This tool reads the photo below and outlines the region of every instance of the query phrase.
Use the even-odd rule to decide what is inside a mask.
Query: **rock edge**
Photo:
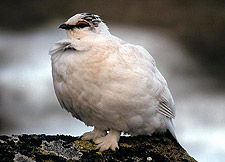
[[[93,162],[105,162],[112,161],[116,162],[121,161],[131,161],[140,162],[144,161],[159,162],[168,162],[172,161],[177,162],[196,162],[196,160],[189,155],[182,147],[182,146],[175,141],[171,136],[165,135],[140,136],[132,137],[128,137],[122,136],[119,142],[120,149],[114,152],[109,150],[102,152],[95,150],[96,145],[91,141],[82,141],[80,137],[76,137],[61,135],[29,135],[26,134],[22,135],[0,136],[0,158],[2,162],[14,161],[23,162],[21,161],[33,162],[37,161],[62,162],[72,161]]]

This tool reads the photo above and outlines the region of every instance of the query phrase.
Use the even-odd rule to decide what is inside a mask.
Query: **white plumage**
[[[101,151],[118,148],[118,143],[120,136],[120,132],[124,132],[133,135],[150,135],[155,132],[164,132],[168,129],[176,139],[172,120],[175,116],[175,110],[173,98],[168,88],[166,81],[158,70],[154,60],[147,50],[140,46],[130,44],[110,34],[107,27],[101,20],[99,16],[85,13],[80,13],[70,18],[66,23],[61,25],[60,28],[66,29],[68,38],[58,42],[50,49],[50,53],[52,62],[52,69],[53,81],[56,95],[62,107],[69,111],[73,116],[82,121],[88,126],[94,126],[94,130],[83,135],[82,139],[87,140],[91,139],[97,144]]]

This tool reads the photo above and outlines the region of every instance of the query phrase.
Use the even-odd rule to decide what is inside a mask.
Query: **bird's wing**
[[[175,118],[175,110],[174,103],[172,97],[170,93],[168,94],[167,92],[163,92],[158,99],[159,99],[159,113],[170,118]]]
[[[175,118],[175,106],[174,101],[172,95],[173,94],[171,94],[166,81],[162,75],[158,70],[156,67],[156,77],[160,83],[161,85],[161,91],[158,97],[159,103],[159,113],[170,118]]]
[[[147,50],[140,46],[137,46],[137,49],[138,47],[140,51],[140,55],[144,56],[145,59],[148,59],[151,64],[155,70],[155,77],[157,84],[156,84],[160,90],[158,91],[160,92],[157,98],[159,101],[159,110],[158,112],[163,115],[169,118],[175,118],[175,107],[173,98],[170,92],[166,81],[162,75],[158,70],[157,68],[154,60],[151,56]]]
[[[60,41],[59,41],[56,43],[55,44],[51,49],[50,47],[49,54],[49,55],[53,55],[59,52],[60,50],[62,53],[68,50],[82,51],[86,51],[86,50],[90,49],[90,46],[86,44],[81,42],[82,41],[76,40],[64,39]]]

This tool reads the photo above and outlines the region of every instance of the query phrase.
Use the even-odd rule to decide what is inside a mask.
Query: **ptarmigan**
[[[68,38],[58,42],[50,49],[50,53],[52,62],[52,73],[55,92],[61,106],[69,112],[76,118],[82,121],[88,126],[94,126],[94,130],[83,135],[82,140],[92,140],[97,144],[101,151],[109,149],[115,150],[118,146],[118,142],[120,137],[120,133],[123,132],[133,135],[150,135],[155,132],[163,133],[169,130],[176,139],[172,120],[175,116],[175,111],[174,102],[166,81],[157,68],[154,60],[147,50],[140,46],[130,44],[110,34],[108,28],[98,15],[86,13],[80,13],[72,17],[58,28],[66,29]]]

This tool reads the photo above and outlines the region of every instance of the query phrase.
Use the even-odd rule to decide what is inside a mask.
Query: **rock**
[[[119,150],[114,152],[109,150],[102,152],[95,150],[96,146],[92,141],[83,141],[78,137],[59,135],[52,136],[48,135],[20,135],[4,136],[0,136],[0,156],[1,162],[7,162],[11,161],[22,162],[32,162],[36,161],[55,162],[77,161],[92,162],[96,161],[98,162],[105,161],[103,162],[112,161],[131,161],[140,162],[144,161],[159,162],[168,162],[172,161],[174,162],[178,161],[183,162],[195,162],[196,160],[190,156],[188,154],[168,133],[165,135],[139,136],[133,137],[128,137],[122,136],[119,142]]]

